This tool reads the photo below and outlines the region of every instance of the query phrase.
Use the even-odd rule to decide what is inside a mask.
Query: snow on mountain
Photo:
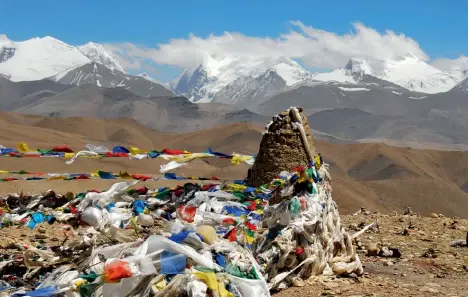
[[[90,59],[85,56],[78,48],[71,46],[56,39],[48,36],[41,38],[33,38],[25,41],[17,42],[12,41],[3,36],[0,40],[0,74],[7,77],[13,81],[26,81],[39,80],[51,76],[68,69],[89,63]]]
[[[249,76],[240,77],[217,93],[212,102],[240,105],[246,107],[252,104],[259,104],[265,101],[270,96],[280,91],[284,90],[287,86],[286,80],[279,75],[277,71],[269,69],[263,74],[254,78]]]
[[[345,69],[334,69],[334,70],[330,72],[316,73],[311,73],[309,77],[309,79],[313,81],[328,82],[350,83],[354,84],[358,81],[355,79],[352,71]]]
[[[428,93],[436,93],[448,91],[458,83],[461,79],[461,77],[455,77],[428,64],[414,56],[410,55],[395,61],[390,60],[383,64],[383,68],[382,73],[378,73],[378,77],[393,82],[410,90]]]
[[[457,75],[442,71],[426,63],[411,53],[395,60],[373,60],[367,61],[356,59],[351,59],[344,68],[353,72],[365,73],[396,84],[412,91],[427,93],[436,93],[448,91],[463,79],[462,74]]]
[[[436,93],[448,91],[467,77],[467,70],[460,70],[449,73],[438,69],[410,54],[395,60],[380,61],[369,59],[351,58],[343,68],[323,73],[310,73],[293,60],[285,57],[251,57],[229,56],[223,57],[207,54],[203,62],[197,68],[184,71],[178,80],[164,85],[174,90],[177,94],[185,96],[190,100],[198,103],[215,101],[239,104],[246,100],[251,102],[253,97],[262,101],[265,96],[298,86],[321,83],[352,84],[362,85],[373,84],[394,88],[398,86],[414,91],[425,93]],[[10,41],[5,35],[0,35],[0,76],[6,77],[14,81],[29,81],[52,77],[57,81],[70,81],[79,80],[110,88],[120,76],[126,76],[123,68],[114,56],[101,45],[93,42],[77,47],[69,45],[52,37],[35,38],[19,42]],[[106,73],[106,77],[115,77],[111,79],[100,79],[91,67],[79,68],[94,62],[98,63],[109,69],[112,73]],[[138,76],[155,84],[163,84],[143,73]],[[88,69],[91,73],[82,73]],[[75,77],[84,74],[81,78]]]
[[[92,42],[90,42],[77,48],[87,57],[93,61],[97,62],[113,70],[114,69],[124,72],[123,68],[118,61],[114,58],[112,54],[106,51],[102,45]]]
[[[145,72],[139,74],[136,76],[141,77],[151,82],[159,84],[164,84],[162,85],[166,84],[159,81],[158,80],[153,78],[150,76]]]
[[[193,102],[210,102],[215,98],[217,93],[221,91],[226,87],[240,78],[255,78],[264,74],[269,70],[276,72],[285,82],[287,86],[293,85],[303,80],[309,74],[301,66],[289,58],[283,57],[259,58],[261,57],[215,57],[211,55],[207,55],[203,63],[193,70],[186,70],[180,78],[175,87],[176,93],[187,96]]]
[[[308,80],[326,82],[332,82],[356,84],[362,83],[362,77],[356,75],[362,75],[372,76],[384,81],[392,83],[412,91],[427,93],[436,93],[448,91],[463,79],[463,73],[455,74],[451,74],[440,70],[422,61],[412,54],[410,54],[395,60],[371,60],[367,61],[360,59],[353,58],[348,61],[344,68],[334,70],[330,72],[320,73],[311,73]]]
[[[468,79],[466,75],[466,78],[460,82],[454,87],[450,90],[453,92],[458,92],[462,93],[466,92],[467,94],[468,90]]]
[[[91,84],[106,88],[123,88],[143,98],[167,96],[173,96],[174,94],[162,85],[151,81],[141,76],[133,76],[120,71],[116,69],[111,69],[105,65],[95,62],[91,62],[82,66],[67,70],[49,78],[51,80],[64,84],[82,86]]]
[[[345,66],[344,69],[347,70],[354,72],[358,72],[370,75],[373,75],[373,71],[370,65],[364,60],[355,58],[351,58]]]

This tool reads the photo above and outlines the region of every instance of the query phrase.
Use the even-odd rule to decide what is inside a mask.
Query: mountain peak
[[[8,35],[2,34],[0,34],[0,45],[4,44],[11,43],[11,40],[6,36]]]
[[[141,77],[151,82],[160,84],[165,85],[163,84],[157,80],[148,75],[146,72],[144,72],[139,74],[136,76]]]
[[[125,72],[123,68],[120,64],[114,57],[112,54],[105,50],[105,48],[100,44],[92,42],[88,42],[88,43],[77,48],[87,57],[93,61],[100,63],[113,70],[117,70],[121,72]]]
[[[51,36],[43,36],[45,37],[40,38],[42,37],[37,37],[34,39],[49,41],[61,43],[65,43]]]
[[[256,78],[264,74],[269,70],[276,72],[286,83],[288,87],[304,80],[309,73],[297,63],[289,58],[284,56],[265,57],[255,56],[247,56],[231,55],[223,56],[207,53],[202,63],[194,69],[184,71],[177,83],[175,90],[179,94],[185,95],[194,102],[209,102],[214,98],[216,94],[239,78]]]
[[[364,73],[365,74],[372,75],[373,71],[370,65],[364,60],[356,58],[351,58],[347,63],[344,68],[347,70],[354,72]]]
[[[2,48],[1,54],[0,73],[4,75],[9,76],[12,81],[25,81],[38,80],[52,76],[69,69],[89,63],[89,59],[81,53],[78,49],[50,36],[40,38],[38,37],[23,41],[7,41]],[[3,36],[2,42],[7,40],[6,36]]]

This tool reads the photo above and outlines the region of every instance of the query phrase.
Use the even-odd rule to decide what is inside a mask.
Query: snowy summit
[[[299,83],[307,76],[308,72],[297,63],[289,58],[283,57],[237,57],[233,56],[223,57],[215,57],[211,55],[207,55],[203,63],[199,65],[196,69],[185,71],[175,86],[175,91],[188,97],[188,99],[194,102],[210,102],[215,98],[217,93],[228,87],[237,80],[241,78],[256,78],[264,74],[268,71],[272,71],[278,74],[284,81],[287,86],[293,85]]]
[[[20,42],[16,42],[8,40],[5,35],[0,42],[0,73],[14,81],[28,81],[46,78],[71,68],[86,64],[90,61],[79,49],[62,42],[52,37],[34,38]]]
[[[123,68],[115,58],[110,53],[106,51],[102,45],[92,42],[90,42],[82,46],[79,46],[78,49],[86,56],[91,60],[99,63],[113,70],[115,69],[119,71],[124,72]]]
[[[262,100],[268,96],[297,86],[321,83],[360,84],[365,76],[371,76],[400,86],[409,90],[425,93],[436,93],[448,91],[464,79],[467,75],[467,71],[454,71],[450,73],[435,68],[411,53],[394,60],[381,60],[350,58],[344,67],[327,72],[309,72],[292,59],[283,56],[273,57],[224,55],[217,55],[206,53],[202,63],[193,69],[186,69],[177,80],[164,85],[170,87],[176,94],[184,96],[193,102],[217,102],[233,104],[245,101]],[[6,35],[0,35],[0,75],[8,78],[13,81],[28,81],[49,78],[63,83],[67,82],[79,85],[83,83],[93,83],[103,87],[111,87],[129,83],[132,79],[112,53],[106,50],[103,45],[91,42],[81,46],[72,46],[52,37],[35,38],[18,42],[9,40]],[[139,77],[153,83],[162,84],[145,73],[140,73]],[[105,68],[90,64],[95,63]]]

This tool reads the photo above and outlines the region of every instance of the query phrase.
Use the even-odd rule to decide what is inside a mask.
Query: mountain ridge
[[[310,72],[295,61],[285,56],[270,57],[256,56],[223,56],[206,54],[203,62],[191,70],[186,69],[176,81],[167,84],[158,82],[147,75],[139,75],[144,79],[170,89],[177,95],[183,95],[193,102],[203,103],[214,102],[234,103],[246,106],[253,102],[251,94],[255,93],[254,87],[264,90],[253,95],[262,102],[271,94],[281,92],[297,85],[307,85],[317,83],[327,83],[362,84],[359,77],[364,75],[399,86],[411,91],[430,94],[448,91],[462,81],[467,74],[467,70],[449,73],[438,69],[417,58],[412,52],[393,60],[359,59],[351,57],[344,67],[325,72]],[[37,80],[52,77],[59,78],[76,69],[95,62],[113,71],[119,71],[130,77],[112,53],[99,43],[90,42],[80,46],[72,46],[50,36],[35,38],[23,41],[12,41],[5,37],[0,41],[0,74],[14,81]],[[274,71],[281,79],[275,82],[263,79],[264,74]],[[87,82],[107,87],[115,87],[116,83],[107,85],[95,78]],[[239,82],[245,80],[253,90],[247,90]]]

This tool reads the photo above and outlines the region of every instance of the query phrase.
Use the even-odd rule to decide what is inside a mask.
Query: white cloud
[[[262,38],[246,36],[240,33],[226,32],[221,35],[211,35],[207,37],[200,37],[190,34],[188,38],[172,39],[167,43],[158,45],[154,48],[143,47],[128,43],[120,44],[106,44],[107,48],[113,50],[124,67],[129,68],[141,67],[144,60],[148,58],[158,64],[174,65],[183,68],[193,68],[202,63],[207,55],[224,57],[229,56],[271,56],[269,57],[284,56],[302,61],[305,65],[313,68],[330,69],[343,67],[350,57],[365,59],[395,59],[410,52],[424,61],[429,61],[429,56],[423,51],[415,40],[400,33],[399,34],[389,30],[383,33],[377,31],[360,23],[354,23],[350,33],[341,35],[335,33],[317,29],[294,20],[290,31],[275,38],[267,37]],[[435,61],[438,67],[445,67],[453,62],[450,60],[441,58],[439,62]]]
[[[462,55],[455,59],[441,58],[439,58],[435,59],[431,64],[438,69],[450,72],[455,71],[460,71],[468,69],[468,57],[466,56],[462,56]]]

